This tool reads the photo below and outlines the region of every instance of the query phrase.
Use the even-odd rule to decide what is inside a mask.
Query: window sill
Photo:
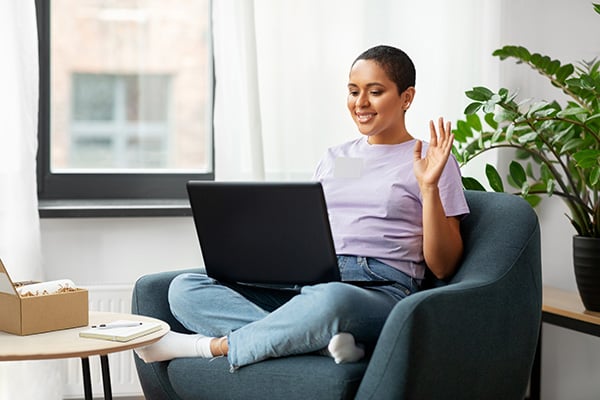
[[[188,199],[157,199],[153,200],[133,199],[117,199],[113,200],[40,200],[38,207],[40,218],[94,218],[117,217],[169,217],[192,216],[191,210]]]

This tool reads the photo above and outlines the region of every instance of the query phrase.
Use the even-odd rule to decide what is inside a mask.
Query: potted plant
[[[577,233],[573,238],[573,253],[576,282],[584,305],[589,310],[600,311],[600,203],[599,199],[600,177],[600,60],[582,61],[576,65],[562,63],[547,56],[532,52],[521,46],[506,46],[492,53],[502,60],[513,58],[519,63],[526,64],[548,79],[549,83],[565,94],[567,99],[562,106],[558,101],[519,101],[517,93],[503,88],[496,92],[480,86],[466,92],[467,97],[473,101],[465,109],[465,120],[458,120],[455,131],[455,145],[453,152],[459,163],[464,164],[483,153],[493,149],[510,148],[515,149],[515,159],[510,162],[506,182],[533,206],[537,205],[541,199],[540,195],[557,196],[564,200],[569,210],[568,217]],[[492,190],[506,192],[504,182],[495,167],[488,164],[485,169],[486,177]],[[462,182],[466,189],[486,190],[475,178],[465,177]],[[600,14],[600,4],[593,4],[595,11]]]

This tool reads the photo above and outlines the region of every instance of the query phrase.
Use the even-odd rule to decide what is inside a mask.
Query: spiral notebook
[[[119,320],[104,324],[106,326],[98,326],[89,328],[80,332],[79,331],[79,336],[85,338],[90,338],[108,340],[122,342],[126,342],[149,334],[157,331],[161,329],[161,323],[132,321]]]

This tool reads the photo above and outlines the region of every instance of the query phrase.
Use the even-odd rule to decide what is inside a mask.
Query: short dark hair
[[[415,85],[416,75],[415,67],[412,61],[405,52],[395,47],[383,45],[378,45],[365,51],[356,58],[352,64],[352,67],[359,60],[370,60],[374,61],[381,66],[391,80],[396,84],[399,95],[408,88]]]

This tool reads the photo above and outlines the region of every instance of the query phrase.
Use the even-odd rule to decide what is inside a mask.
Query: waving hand
[[[415,175],[421,189],[437,185],[450,153],[454,136],[451,131],[451,122],[444,122],[443,118],[439,118],[438,124],[439,136],[434,123],[430,120],[430,141],[429,146],[424,157],[422,157],[422,142],[417,140],[414,150],[414,162],[413,166]]]

